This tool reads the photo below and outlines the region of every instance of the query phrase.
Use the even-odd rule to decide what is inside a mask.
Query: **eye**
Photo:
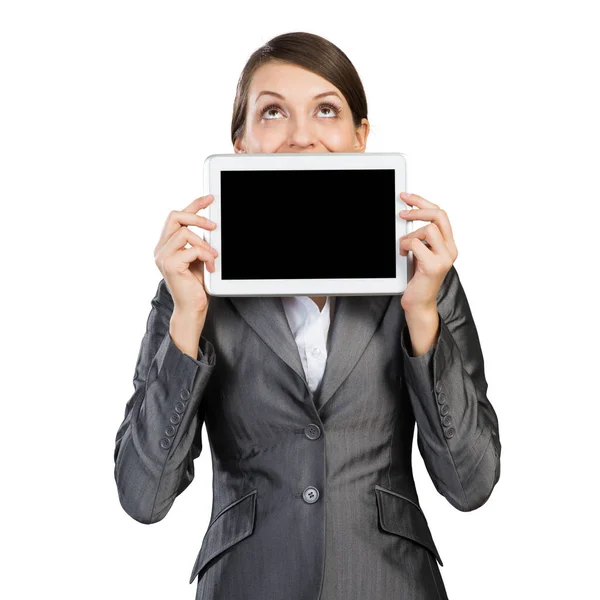
[[[340,112],[340,108],[335,105],[331,103],[322,103],[319,107],[320,110],[325,109],[330,111],[329,114],[330,116],[327,118],[336,118]]]
[[[275,104],[271,104],[263,109],[261,112],[261,117],[265,118],[265,113],[272,111],[279,111],[281,110],[279,106]],[[273,119],[267,118],[267,120],[271,120]]]
[[[341,109],[335,105],[331,103],[323,103],[319,105],[319,112],[324,109],[329,111],[329,115],[325,118],[337,118],[339,114]],[[265,114],[273,111],[280,112],[281,108],[278,104],[271,104],[266,107],[262,110],[260,114],[263,119],[268,120],[278,120],[270,117],[265,117]]]

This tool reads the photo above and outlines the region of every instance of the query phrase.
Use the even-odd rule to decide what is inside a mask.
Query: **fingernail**
[[[411,193],[403,192],[401,192],[401,195],[406,198],[409,198],[413,195]]]

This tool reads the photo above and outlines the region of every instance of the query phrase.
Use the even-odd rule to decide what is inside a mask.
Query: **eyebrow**
[[[256,99],[257,101],[262,95],[269,94],[275,96],[283,100],[285,100],[284,96],[276,92],[271,91],[263,90],[258,95]],[[332,95],[336,95],[341,101],[342,99],[337,92],[333,91],[329,91],[317,95],[312,99],[317,99],[325,96]]]

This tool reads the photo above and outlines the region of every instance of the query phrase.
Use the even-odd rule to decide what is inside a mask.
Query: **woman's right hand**
[[[219,253],[199,236],[187,228],[188,224],[208,230],[214,230],[217,224],[195,213],[209,205],[215,199],[211,194],[198,198],[181,211],[172,210],[166,221],[158,243],[154,251],[155,262],[166,282],[173,298],[175,310],[182,314],[198,315],[206,312],[209,300],[204,285],[203,269],[205,261],[210,272],[215,272],[214,260]],[[191,248],[185,248],[186,243],[190,244]]]

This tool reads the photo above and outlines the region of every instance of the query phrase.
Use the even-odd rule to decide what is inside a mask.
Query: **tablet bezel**
[[[406,221],[399,216],[399,211],[410,208],[398,195],[406,189],[406,159],[402,153],[337,153],[270,153],[214,154],[207,157],[204,164],[204,195],[212,194],[214,199],[209,206],[197,213],[217,223],[217,227],[212,231],[200,229],[201,236],[220,253],[215,260],[215,273],[210,273],[204,263],[204,276],[205,288],[210,295],[221,296],[361,295],[387,295],[403,293],[413,274],[413,257],[410,251],[406,257],[399,254],[399,237],[412,232],[413,221]],[[307,279],[297,280],[279,279],[257,280],[222,280],[220,266],[222,254],[220,227],[221,223],[221,171],[244,170],[282,170],[368,169],[395,169],[396,267],[396,278]],[[368,202],[361,218],[368,222]],[[265,248],[258,243],[256,248]]]

